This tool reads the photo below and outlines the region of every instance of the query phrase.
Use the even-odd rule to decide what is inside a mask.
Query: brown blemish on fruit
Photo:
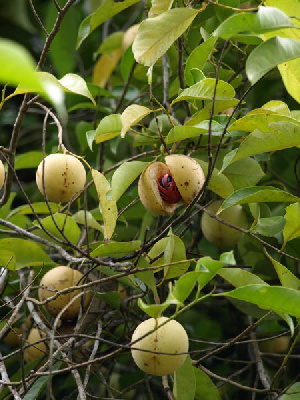
[[[189,185],[189,182],[184,182],[184,185],[187,186]]]

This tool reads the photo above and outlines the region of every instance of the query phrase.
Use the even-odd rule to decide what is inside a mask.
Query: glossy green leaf
[[[283,394],[280,398],[280,400],[299,400],[300,392],[300,382],[297,382],[295,383],[289,387],[285,394]]]
[[[223,169],[233,162],[250,156],[267,152],[271,152],[297,146],[300,146],[300,126],[286,122],[274,122],[269,124],[269,132],[262,132],[259,130],[255,130],[246,137],[237,149],[234,150],[227,155],[224,160]]]
[[[216,80],[212,78],[207,78],[182,91],[178,97],[174,101],[173,99],[172,105],[178,101],[187,100],[212,100],[214,93],[216,82]],[[227,101],[232,99],[235,95],[235,91],[233,87],[229,84],[223,81],[219,80],[217,85],[216,94],[216,100],[225,100]]]
[[[99,47],[97,54],[109,54],[113,52],[115,50],[121,47],[122,47],[122,40],[125,32],[119,31],[116,32],[113,32],[113,33],[106,37]]]
[[[246,62],[246,73],[249,80],[252,84],[256,83],[263,76],[272,69],[278,65],[286,62],[300,57],[300,42],[289,38],[274,37],[270,39],[263,43],[252,51],[248,58]]]
[[[22,205],[12,210],[7,217],[8,218],[9,218],[14,215],[29,215],[33,214],[32,208],[29,205],[25,204],[27,205]],[[32,203],[32,206],[35,213],[39,215],[42,214],[50,214],[49,208],[45,202],[38,202],[36,203]],[[52,212],[53,213],[54,213],[58,212],[60,208],[58,204],[57,203],[49,202],[48,205],[49,205]]]
[[[137,62],[146,66],[152,66],[169,48],[180,35],[182,35],[192,22],[198,13],[198,10],[187,8],[176,8],[167,11],[154,18],[149,18],[143,21],[140,26],[132,46],[132,51]]]
[[[266,7],[260,6],[257,13],[238,13],[230,17],[226,20],[213,32],[213,36],[220,37],[226,39],[238,33],[251,33],[260,34],[265,32],[269,32],[273,30],[277,30],[285,28],[289,28],[293,26],[292,22],[285,13],[273,7]]]
[[[112,191],[112,197],[117,201],[127,189],[138,177],[144,169],[148,164],[148,163],[140,161],[133,161],[129,162],[124,162],[114,173],[112,177],[111,185]]]
[[[291,240],[300,236],[300,204],[296,203],[287,206],[286,209],[286,215],[285,213],[286,224],[283,231],[284,241],[285,243]]]
[[[13,271],[16,270],[16,260],[14,252],[12,250],[8,250],[0,246],[1,250],[0,257],[0,265],[4,267],[9,270]]]
[[[191,271],[193,272],[188,272],[184,274],[177,280],[176,281],[173,290],[173,294],[176,299],[181,303],[185,301],[192,291],[199,277],[202,273],[203,272],[197,271]]]
[[[85,226],[86,225],[89,227],[97,230],[103,232],[103,227],[100,225],[89,211],[80,210],[72,216],[72,219],[77,223]]]
[[[165,264],[172,263],[169,267],[164,267],[165,279],[170,279],[174,277],[178,276],[186,272],[189,267],[190,262],[186,260],[186,253],[185,246],[182,240],[178,237],[172,234],[160,240],[150,249],[148,255],[151,259],[155,258],[163,252],[164,252],[164,255],[157,259],[152,265],[158,267]],[[162,268],[158,268],[156,272],[160,270]]]
[[[285,313],[300,318],[300,291],[283,287],[254,284],[241,287],[229,292],[221,295],[223,295],[255,304],[264,309],[268,309],[277,312]],[[219,294],[213,296],[220,296]]]
[[[136,273],[135,276],[148,286],[152,291],[158,299],[158,295],[156,287],[156,281],[153,270],[147,270],[149,271],[144,271]],[[150,268],[151,266],[149,262],[143,257],[140,257],[139,262],[138,260],[137,268]]]
[[[172,5],[174,0],[152,0],[151,3],[151,7],[148,14],[148,17],[151,18],[155,17],[170,9]]]
[[[197,262],[195,271],[200,272],[202,274],[198,276],[199,289],[202,289],[216,274],[220,269],[226,265],[226,262],[225,262],[214,260],[210,257],[201,257]]]
[[[194,126],[185,125],[183,126],[176,126],[171,129],[166,139],[166,143],[169,144],[175,143],[179,141],[191,138],[197,138],[201,135],[205,134],[208,135],[209,127],[209,121],[203,121]],[[213,121],[211,127],[213,136],[220,136],[224,129],[222,125],[215,121]]]
[[[251,187],[240,189],[235,192],[224,201],[219,211],[221,211],[231,206],[238,204],[243,204],[257,202],[287,202],[289,203],[300,202],[300,198],[294,196],[289,193],[274,187],[262,186],[254,186],[256,187]]]
[[[267,283],[265,282],[260,278],[258,276],[240,268],[223,268],[218,272],[218,276],[219,275],[233,286],[237,288],[245,286],[249,284],[262,284],[260,285],[266,284],[267,286]]]
[[[113,291],[109,291],[111,292],[103,293],[97,293],[96,296],[101,300],[105,302],[111,306],[116,309],[120,309],[121,299],[122,294],[119,292]]]
[[[113,241],[106,244],[101,244],[92,251],[91,255],[94,257],[100,257],[102,258],[107,257],[111,257],[115,258],[125,256],[140,250],[141,245],[141,241],[121,242],[115,242]]]
[[[84,40],[99,26],[104,22],[115,15],[134,4],[135,4],[141,0],[125,0],[121,2],[116,3],[112,0],[104,0],[94,13],[90,15],[83,20],[81,24],[78,32],[77,43],[77,50]]]
[[[151,317],[156,318],[160,316],[160,314],[164,312],[168,307],[172,305],[176,305],[178,306],[182,305],[177,299],[173,297],[172,293],[170,292],[167,298],[163,303],[159,304],[146,304],[140,297],[138,300],[138,305],[141,309],[141,310],[147,314]]]
[[[193,367],[196,380],[196,389],[195,396],[194,400],[221,400],[220,394],[219,394],[218,390],[211,380],[208,375],[206,375],[201,369],[194,367]]]
[[[94,141],[95,139],[96,143],[100,143],[111,139],[121,134],[122,128],[122,123],[120,114],[112,114],[103,118],[100,122],[96,130]]]
[[[44,387],[46,386],[48,379],[48,377],[46,376],[40,376],[31,387],[23,398],[23,400],[33,400],[37,399],[39,394]]]
[[[86,97],[91,100],[94,105],[96,105],[96,103],[92,95],[89,90],[85,81],[81,76],[74,74],[69,73],[62,78],[58,81],[67,91]]]
[[[193,365],[192,364],[192,360],[188,354],[185,361],[181,367],[174,372],[174,383],[173,390],[174,400],[195,400],[196,382]]]
[[[37,168],[43,158],[43,154],[42,151],[32,151],[21,154],[16,155],[14,168],[17,170],[32,168]]]
[[[287,104],[282,101],[276,100],[272,100],[268,102],[261,107],[261,110],[269,110],[274,112],[278,114],[284,115],[288,117],[291,117],[291,113],[289,108]]]
[[[298,290],[300,289],[300,279],[299,279],[287,268],[279,262],[274,259],[266,252],[266,254],[271,261],[275,269],[281,284],[285,287],[288,288]]]
[[[226,198],[231,195],[234,191],[234,189],[229,179],[222,173],[216,168],[214,168],[210,181],[208,185],[208,189],[219,195],[220,197],[225,198]],[[207,176],[208,170],[208,163],[204,161],[197,159],[196,160],[200,165],[203,171],[205,176]]]
[[[264,236],[273,237],[282,232],[286,222],[285,218],[281,216],[275,216],[273,217],[263,218],[259,218],[254,228],[254,231]]]
[[[19,269],[31,266],[35,266],[40,267],[44,265],[52,266],[56,264],[51,259],[42,249],[41,247],[34,242],[27,240],[16,238],[7,238],[3,239],[0,239],[0,249],[6,252],[10,252],[14,254],[14,258],[13,263],[15,263],[15,269]]]
[[[185,80],[189,86],[194,85],[194,78],[191,71],[194,68],[198,68],[196,69],[202,70],[209,58],[211,54],[214,49],[214,46],[217,40],[217,37],[211,37],[194,49],[187,59],[185,68],[184,73]]]
[[[109,191],[110,193],[111,188],[106,178],[99,171],[92,169],[92,175],[96,188],[99,200],[99,204],[101,208],[104,226],[104,237],[106,241],[110,240],[114,232],[116,224],[118,213],[116,202],[115,200],[108,200],[106,196]]]
[[[254,158],[247,157],[245,158],[234,162],[228,166],[223,170],[223,174],[228,178],[232,185],[235,190],[250,186],[255,186],[263,177],[265,175],[260,165]]]
[[[61,240],[65,241],[63,236],[57,228],[56,225],[57,225],[59,229],[63,231],[63,233],[68,239],[72,244],[77,245],[81,233],[80,229],[74,220],[69,216],[62,214],[54,214],[53,217],[55,220],[55,224],[51,216],[46,217],[41,220],[42,226],[46,228],[53,235]]]
[[[129,129],[131,126],[135,125],[146,116],[150,114],[153,111],[148,108],[144,106],[134,104],[129,106],[125,109],[121,115],[122,129],[121,133],[121,137],[124,137],[126,133]]]

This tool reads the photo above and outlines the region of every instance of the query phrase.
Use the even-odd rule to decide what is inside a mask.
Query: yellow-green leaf
[[[116,201],[107,199],[107,194],[111,189],[109,184],[103,174],[96,170],[92,169],[92,174],[98,196],[102,214],[104,225],[104,237],[106,241],[110,240],[113,234],[115,229],[118,212],[117,208]]]
[[[177,8],[166,11],[154,18],[149,18],[142,22],[138,30],[137,35],[133,43],[132,49],[135,58],[137,62],[146,66],[152,66],[170,47],[179,36],[182,35],[192,22],[198,13],[198,11],[190,8]]]
[[[285,243],[291,240],[300,236],[300,205],[299,203],[295,203],[286,207],[286,215],[285,213],[286,224],[283,231],[284,241]]]
[[[120,48],[115,50],[111,53],[102,55],[98,60],[94,68],[93,73],[92,79],[93,83],[104,89],[109,79],[121,57],[122,53],[122,49]]]
[[[121,115],[122,127],[122,129],[121,136],[124,137],[126,133],[131,126],[135,125],[146,116],[152,112],[153,111],[144,106],[138,105],[130,105],[125,109]]]
[[[170,9],[172,5],[174,0],[152,0],[152,5],[148,15],[150,19],[151,18],[155,17]]]

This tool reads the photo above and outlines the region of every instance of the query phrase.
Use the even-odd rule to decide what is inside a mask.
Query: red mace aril
[[[166,173],[168,174],[163,175],[158,181],[158,186],[159,192],[162,198],[166,203],[171,204],[175,204],[179,202],[179,201],[182,197],[171,174]]]

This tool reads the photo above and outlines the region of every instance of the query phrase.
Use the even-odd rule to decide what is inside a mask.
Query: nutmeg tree
[[[180,400],[291,399],[300,394],[299,363],[300,273],[299,171],[300,115],[300,4],[298,0],[281,1],[277,0],[178,0],[46,0],[14,0],[0,7],[0,81],[2,85],[0,108],[0,268],[1,315],[0,330],[0,399],[159,399]]]

